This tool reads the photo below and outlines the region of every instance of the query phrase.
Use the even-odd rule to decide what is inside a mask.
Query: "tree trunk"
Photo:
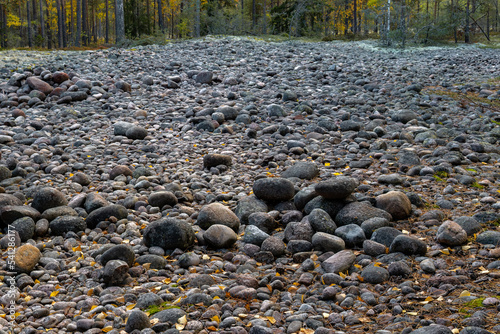
[[[46,23],[47,41],[47,48],[50,49],[52,48],[52,34],[50,24],[50,18],[49,13],[48,4],[46,1],[45,14],[47,18]]]
[[[125,34],[124,13],[124,7],[123,0],[116,0],[115,11],[115,15],[116,23],[115,21],[116,31],[116,42],[118,43],[124,40],[125,38]]]
[[[490,22],[489,13],[489,9],[488,7],[487,16],[486,29],[487,35],[487,39],[490,40]]]
[[[69,42],[73,41],[74,37],[74,29],[75,31],[74,23],[75,25],[74,19],[73,0],[70,0],[70,17],[69,30],[69,34],[67,38],[68,42],[68,44],[70,44]]]
[[[196,0],[196,9],[195,28],[195,37],[200,37],[200,20],[201,4],[201,0]]]
[[[63,47],[67,47],[67,41],[66,22],[66,17],[65,0],[60,0],[61,8],[61,17],[62,21],[61,23],[62,33]]]
[[[105,2],[105,43],[108,44],[109,42],[109,8],[108,1],[110,0],[104,0]]]
[[[466,19],[465,26],[464,39],[465,43],[470,43],[470,31],[469,27],[470,21],[470,0],[467,0],[466,11]]]
[[[86,0],[82,0],[82,27],[83,41],[83,45],[86,46],[88,45],[89,38],[88,19],[88,1]]]
[[[344,21],[345,26],[344,31],[344,35],[347,35],[348,31],[348,18],[346,15],[345,19],[345,23]],[[348,7],[348,0],[345,0],[344,7],[344,8],[347,13]]]
[[[76,0],[76,12],[77,28],[76,32],[75,41],[74,42],[76,47],[80,47],[81,43],[82,27],[82,10],[81,1],[83,0]]]
[[[357,0],[353,0],[353,24],[352,31],[355,36],[357,32]]]
[[[31,48],[33,45],[32,31],[31,16],[30,3],[31,2],[27,1],[27,15],[28,33],[28,46]]]
[[[163,15],[162,4],[162,0],[158,0],[158,22],[159,28],[162,33],[164,32],[164,24]]]
[[[93,1],[92,4],[92,22],[93,42],[96,43],[97,43],[97,18],[95,14],[95,1]]]
[[[4,28],[5,24],[4,25],[5,20],[4,13],[4,5],[0,4],[0,13],[1,25],[0,42],[0,46],[1,48],[5,48],[5,35],[6,33]]]
[[[150,21],[151,23],[150,10],[150,0],[146,0],[146,5],[147,23],[147,34],[151,34],[151,28]]]
[[[43,0],[39,0],[40,14],[40,22],[42,41],[42,47],[44,46],[46,39],[45,29],[45,25],[43,11]]]
[[[256,23],[256,0],[252,0],[252,31],[254,31]]]
[[[32,0],[32,10],[31,17],[33,22],[32,23],[34,35],[35,38],[38,34],[38,31],[36,22],[37,20],[37,7],[36,0]],[[28,1],[29,3],[29,0]]]
[[[264,0],[263,5],[263,21],[264,19],[263,26],[263,34],[267,34],[267,2],[268,1]]]

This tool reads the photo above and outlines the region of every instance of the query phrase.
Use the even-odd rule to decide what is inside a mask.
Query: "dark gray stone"
[[[159,269],[164,269],[167,263],[167,262],[163,256],[151,254],[140,255],[136,260],[136,261],[139,265],[143,265],[147,263],[151,264],[150,265],[150,269],[156,269],[161,270]]]
[[[462,216],[453,219],[456,223],[460,225],[466,232],[469,237],[481,231],[482,228],[480,223],[478,221],[471,217],[466,216]]]
[[[177,198],[172,192],[168,191],[160,191],[156,192],[152,192],[148,198],[148,203],[152,206],[156,207],[163,208],[163,206],[168,205],[173,207],[174,206],[178,203],[178,199]]]
[[[182,309],[178,308],[171,308],[159,312],[154,314],[149,317],[152,319],[158,319],[160,323],[161,322],[168,322],[173,324],[177,323],[178,319],[186,315],[186,314]]]
[[[327,251],[337,252],[345,249],[345,244],[344,240],[336,236],[326,233],[322,232],[318,232],[313,235],[312,240],[312,244],[314,249],[318,251],[329,252]]]
[[[234,211],[237,216],[242,224],[248,224],[248,218],[252,213],[259,212],[268,212],[268,207],[266,203],[259,199],[254,196],[248,196],[239,200],[237,205]]]
[[[203,157],[203,160],[204,168],[209,169],[213,167],[216,167],[220,165],[231,166],[232,164],[232,157],[228,155],[216,154],[208,154]]]
[[[252,213],[248,218],[248,224],[256,226],[260,229],[266,233],[270,234],[271,233],[275,230],[277,226],[276,222],[272,216],[267,213],[261,212],[255,212],[257,213]]]
[[[75,216],[61,216],[56,218],[49,223],[49,227],[52,235],[62,235],[70,231],[75,233],[86,230],[87,224],[83,217]]]
[[[367,238],[371,238],[372,234],[375,230],[379,228],[388,226],[390,221],[386,220],[388,219],[375,217],[376,218],[371,218],[365,221],[361,224],[361,228],[362,228]]]
[[[497,246],[500,245],[500,232],[496,231],[484,231],[477,236],[476,241],[477,242],[481,244],[489,244]]]
[[[390,246],[390,252],[393,253],[399,252],[408,255],[425,255],[427,251],[427,244],[423,241],[413,237],[401,234],[394,238],[394,239]]]
[[[383,227],[376,229],[373,233],[371,237],[371,240],[382,244],[386,246],[386,247],[390,247],[394,239],[398,236],[402,234],[402,232],[394,228],[390,227],[386,226],[388,227]]]
[[[129,333],[135,330],[142,330],[146,328],[150,328],[151,327],[151,323],[146,313],[143,312],[138,310],[133,310],[129,316],[126,323],[125,328],[125,332]]]
[[[318,183],[315,187],[315,191],[324,198],[332,200],[337,199],[343,199],[349,196],[356,189],[359,184],[358,180],[350,177],[342,176],[338,176],[332,179]]]
[[[365,221],[371,218],[384,218],[390,221],[392,217],[389,213],[384,210],[379,209],[372,206],[366,202],[353,202],[348,204],[340,210],[334,219],[337,225],[339,226],[351,224],[361,225]]]
[[[295,194],[295,190],[294,186],[292,182],[286,179],[282,178],[263,178],[255,181],[253,185],[253,191],[256,197],[265,201],[274,202],[284,202],[289,200],[293,198]]]
[[[129,267],[126,262],[119,260],[111,260],[104,266],[102,278],[105,284],[110,285],[120,285],[129,277],[128,273]]]
[[[336,224],[327,212],[321,209],[314,209],[307,217],[309,223],[315,232],[323,232],[333,234],[337,228]]]
[[[11,224],[11,226],[14,230],[18,232],[20,239],[24,242],[32,238],[35,232],[35,221],[30,217],[24,217],[16,220]]]
[[[176,248],[185,249],[193,245],[196,239],[192,226],[186,222],[173,218],[166,218],[149,224],[144,230],[143,235],[143,242],[148,247],[157,246],[166,249],[174,249]]]
[[[97,209],[93,211],[87,216],[86,221],[88,228],[95,228],[100,221],[105,221],[111,217],[115,217],[119,220],[122,219],[127,218],[128,211],[125,207],[121,205],[114,204],[108,206]]]
[[[99,262],[105,267],[106,263],[112,260],[121,260],[127,263],[128,267],[132,267],[135,261],[135,254],[133,250],[130,246],[124,244],[118,245],[112,247],[104,252],[101,256]]]
[[[61,206],[66,206],[68,203],[63,193],[58,190],[54,188],[48,187],[44,187],[46,188],[42,188],[35,193],[31,206],[40,212],[43,212],[48,209]]]
[[[361,273],[361,277],[363,278],[363,282],[367,283],[376,284],[380,284],[388,280],[390,275],[389,274],[388,270],[382,267],[371,264],[364,268]]]
[[[282,178],[296,178],[309,180],[313,179],[319,175],[319,170],[316,164],[312,162],[297,162],[282,173]]]
[[[292,222],[287,225],[285,229],[285,240],[289,241],[294,240],[305,240],[311,242],[314,232],[310,224],[305,221],[300,222]]]
[[[363,243],[366,239],[363,229],[359,226],[355,224],[349,224],[342,226],[338,227],[335,231],[335,235],[339,237],[344,240],[346,247],[350,248],[357,247],[361,247]]]

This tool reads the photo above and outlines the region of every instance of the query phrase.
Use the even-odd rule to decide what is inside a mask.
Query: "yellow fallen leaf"
[[[99,306],[95,305],[92,305],[90,311],[91,311]]]
[[[314,334],[314,330],[312,329],[301,328],[299,333],[302,334]]]
[[[328,163],[323,164],[326,166],[330,166],[331,164],[327,162]]]
[[[339,276],[342,276],[340,277],[344,279],[348,276],[347,275],[341,272],[339,272]]]
[[[181,302],[182,298],[180,297],[174,301],[173,304],[177,304]]]
[[[102,331],[106,333],[112,330],[114,328],[111,326],[107,326],[103,328],[102,327]]]
[[[266,318],[268,319],[271,324],[275,324],[276,322],[275,318],[271,316],[267,316]]]
[[[169,278],[167,278],[162,281],[166,284],[167,284],[171,283],[171,279]]]
[[[406,312],[407,315],[417,316],[419,314],[416,312]]]
[[[136,305],[136,303],[129,305],[125,308],[128,310],[132,310]]]
[[[382,263],[380,262],[375,262],[374,265],[376,267],[380,267]]]
[[[465,290],[464,290],[460,293],[459,298],[468,297],[471,295],[469,291]]]
[[[454,328],[453,330],[452,328],[452,333],[455,334],[461,333],[460,332],[460,330],[456,328]]]
[[[31,296],[27,296],[23,299],[27,302],[29,301],[33,298]]]
[[[446,255],[450,255],[450,253],[449,249],[443,249],[439,251],[441,252],[441,253]]]
[[[220,323],[220,319],[218,315],[216,315],[210,318],[211,320],[216,322],[219,323]]]
[[[471,249],[471,246],[465,245],[466,246],[462,246],[462,250],[465,251],[469,251],[467,250]]]
[[[73,267],[67,270],[69,271],[67,272],[72,273],[76,273],[77,269],[76,267]]]
[[[187,318],[185,314],[184,316],[179,318],[177,321],[178,325],[179,324],[185,325],[187,322]]]
[[[54,297],[58,295],[59,291],[53,291],[50,295],[50,297]]]
[[[158,323],[159,321],[159,319],[158,318],[154,318],[150,320],[151,325],[154,325]]]

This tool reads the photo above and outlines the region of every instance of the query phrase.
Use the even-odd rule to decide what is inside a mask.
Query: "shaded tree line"
[[[279,34],[287,36],[299,36],[322,37],[327,40],[339,37],[377,36],[386,44],[399,44],[403,46],[409,41],[426,42],[434,40],[451,39],[471,42],[477,34],[489,39],[491,34],[499,31],[500,19],[499,12],[500,0],[0,0],[0,47],[27,47],[60,48],[119,43],[128,39],[140,39],[149,36],[157,39],[195,37],[211,34],[255,35],[270,34]]]

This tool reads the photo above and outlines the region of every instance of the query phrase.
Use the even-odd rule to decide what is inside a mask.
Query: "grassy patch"
[[[478,93],[472,92],[464,92],[466,93],[459,92],[455,92],[447,90],[441,89],[427,89],[428,92],[436,95],[445,96],[449,97],[454,100],[460,102],[461,106],[465,108],[471,105],[478,105],[476,106],[492,109],[496,111],[500,111],[500,101],[494,100],[490,100],[484,97],[480,97]]]
[[[176,308],[180,308],[179,306],[170,304],[171,303],[165,302],[159,305],[152,305],[145,309],[143,310],[151,315],[159,312],[164,310]]]

